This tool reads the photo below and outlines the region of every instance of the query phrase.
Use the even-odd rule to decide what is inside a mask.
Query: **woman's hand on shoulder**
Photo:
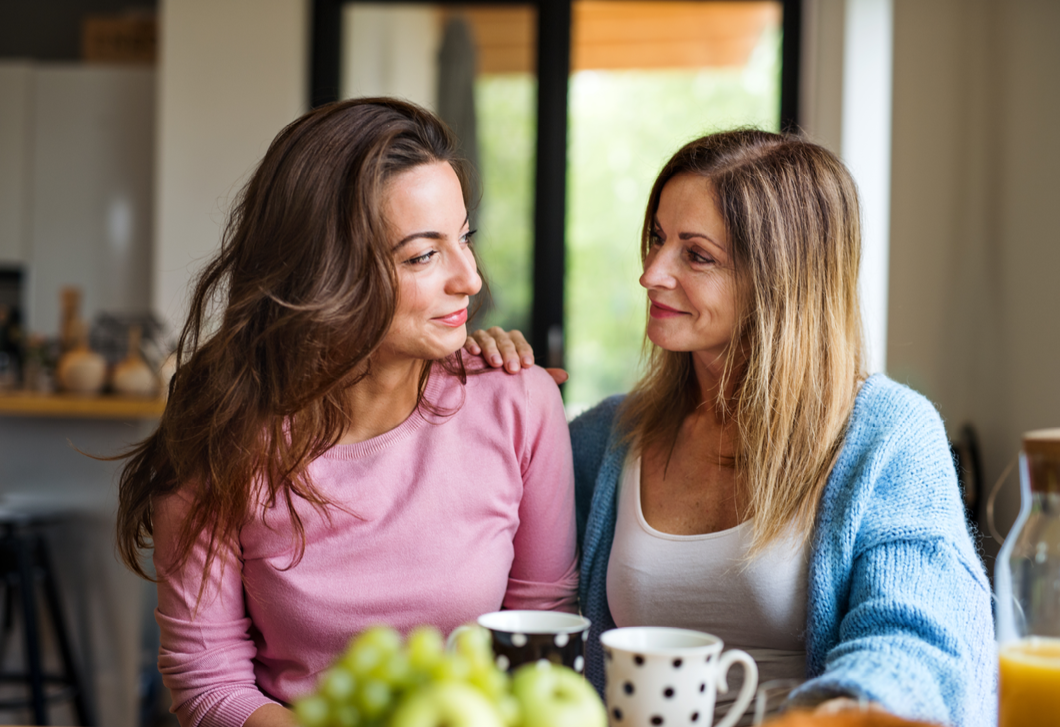
[[[520,331],[516,330],[507,331],[495,326],[485,330],[476,330],[467,337],[464,347],[470,354],[480,356],[493,368],[503,368],[510,373],[516,373],[522,368],[528,368],[534,365],[534,357],[532,348]],[[557,368],[545,368],[558,385],[565,382],[568,376],[565,370]]]

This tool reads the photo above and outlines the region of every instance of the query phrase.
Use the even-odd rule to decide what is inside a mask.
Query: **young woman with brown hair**
[[[128,567],[147,577],[139,555],[153,546],[161,637],[159,665],[182,724],[285,725],[294,721],[284,704],[315,686],[315,677],[342,652],[352,634],[372,625],[388,624],[402,630],[429,623],[446,631],[499,607],[573,610],[577,583],[573,482],[569,438],[558,392],[544,373],[523,380],[465,369],[462,355],[468,302],[481,286],[468,230],[466,170],[447,127],[422,108],[390,99],[366,99],[321,106],[280,132],[239,197],[217,255],[199,277],[178,349],[179,362],[159,429],[133,451],[121,476],[117,545]]]
[[[585,673],[600,688],[604,677],[598,633],[616,625],[678,626],[708,631],[757,658],[761,680],[810,678],[791,698],[806,705],[865,699],[906,717],[954,725],[990,725],[995,714],[993,636],[989,586],[964,519],[958,484],[942,421],[928,400],[881,375],[866,378],[857,287],[860,251],[859,210],[854,182],[831,152],[793,136],[739,130],[703,137],[684,146],[666,163],[651,191],[642,232],[643,286],[648,293],[647,373],[627,396],[609,398],[571,423],[581,549],[581,604],[594,629]],[[520,337],[494,330],[469,339],[468,348],[514,367],[527,352]]]

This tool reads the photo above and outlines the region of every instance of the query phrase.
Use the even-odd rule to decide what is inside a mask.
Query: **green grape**
[[[509,693],[506,693],[494,701],[494,705],[506,727],[515,727],[520,724],[522,718],[520,705],[517,699]]]
[[[471,670],[471,665],[466,658],[459,654],[455,653],[445,653],[439,662],[437,662],[431,670],[431,675],[435,680],[442,681],[466,681],[470,674]]]
[[[413,683],[414,679],[413,671],[410,665],[410,660],[408,655],[400,650],[389,655],[371,671],[371,676],[390,685],[395,688],[403,688]]]
[[[415,670],[421,672],[430,672],[443,657],[445,647],[443,638],[439,630],[430,626],[421,626],[412,630],[408,637],[406,647],[410,665]]]
[[[352,696],[355,690],[356,680],[349,670],[340,663],[327,671],[319,689],[320,693],[336,704],[348,701]]]
[[[437,727],[441,725],[473,725],[477,727],[505,727],[499,714],[482,694],[469,685],[458,682],[437,682],[426,685],[405,697],[393,713],[389,724],[393,727]]]
[[[491,636],[488,630],[476,625],[471,625],[459,632],[455,640],[455,651],[473,663],[492,662],[493,656],[492,651]]]
[[[317,695],[313,695],[297,700],[294,704],[294,711],[299,723],[304,727],[324,727],[328,724],[329,712],[328,702],[322,697]]]
[[[372,719],[382,716],[385,711],[392,706],[392,692],[390,686],[383,682],[375,679],[362,680],[357,691],[357,704],[365,717]]]
[[[510,689],[510,678],[490,662],[488,665],[473,669],[468,679],[469,683],[476,687],[484,694],[496,703],[504,696],[508,694]]]
[[[334,707],[332,725],[335,727],[359,727],[361,724],[360,714],[355,706],[349,703]]]
[[[400,651],[402,644],[402,640],[400,634],[394,629],[388,626],[377,626],[368,629],[361,633],[357,640],[359,643],[370,644],[378,648],[382,654],[387,655]]]
[[[378,646],[367,641],[356,639],[344,656],[342,662],[348,670],[357,676],[364,676],[368,674],[380,663],[384,655]]]

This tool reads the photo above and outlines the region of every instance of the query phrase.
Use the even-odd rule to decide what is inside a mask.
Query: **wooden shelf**
[[[160,417],[165,407],[165,400],[158,398],[129,397],[114,395],[99,395],[47,394],[16,391],[12,392],[0,392],[0,416],[63,417],[109,419],[147,419]]]

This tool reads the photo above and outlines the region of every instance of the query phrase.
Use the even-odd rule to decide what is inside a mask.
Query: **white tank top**
[[[631,457],[626,460],[620,480],[616,525],[607,574],[607,596],[611,613],[617,626],[655,625],[695,629],[721,637],[726,648],[741,648],[754,658],[759,668],[759,684],[776,679],[805,678],[804,630],[806,625],[808,552],[791,537],[778,540],[752,561],[744,560],[753,535],[750,520],[722,532],[694,535],[676,535],[657,531],[646,522],[641,505],[640,486],[641,458]],[[738,665],[730,673],[728,694],[718,696],[718,716],[724,713],[738,694],[743,672]]]

